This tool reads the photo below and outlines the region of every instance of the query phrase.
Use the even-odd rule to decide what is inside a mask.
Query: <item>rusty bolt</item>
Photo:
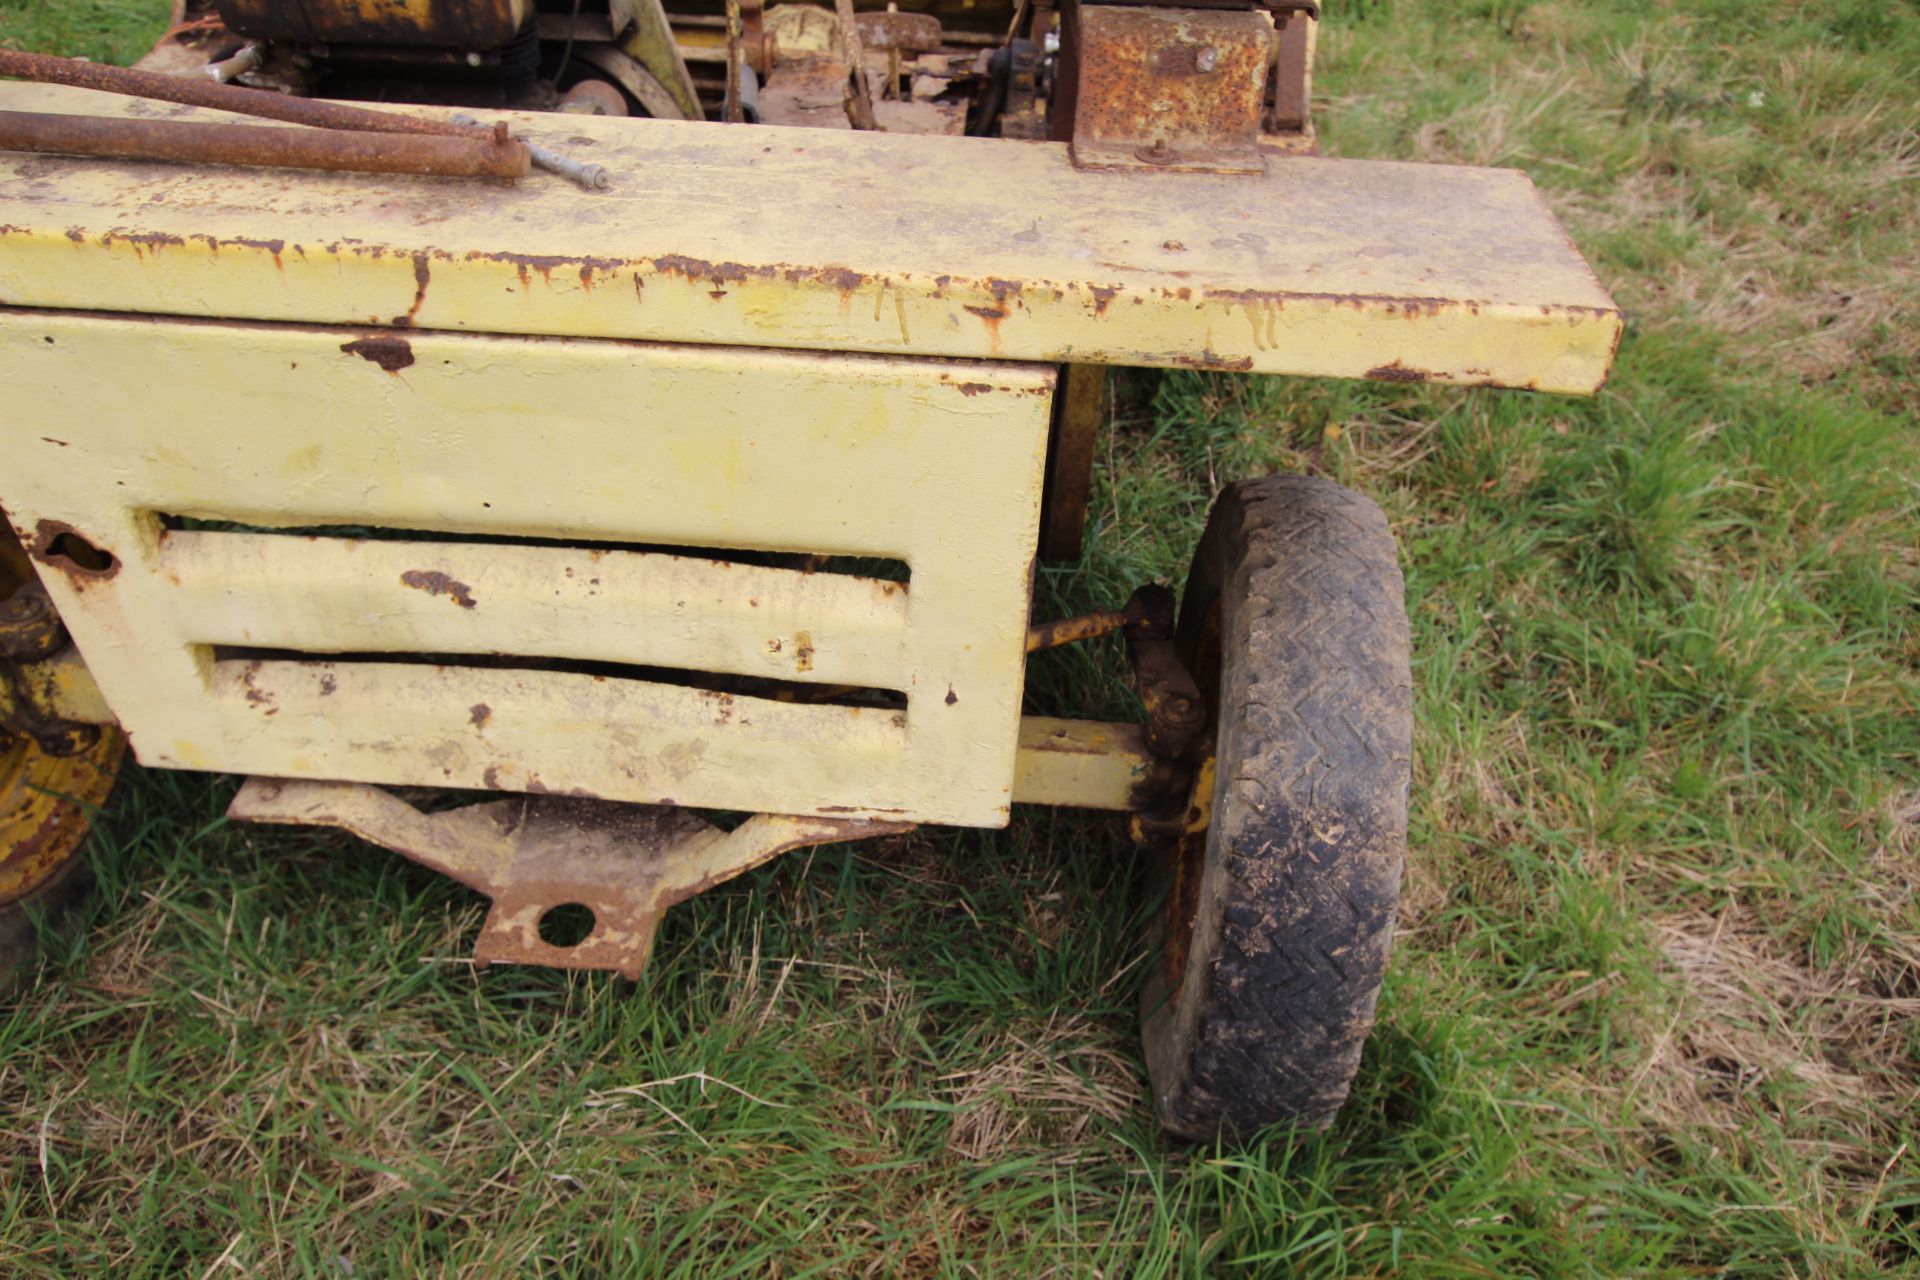
[[[1135,158],[1149,164],[1158,165],[1172,164],[1177,157],[1167,145],[1166,139],[1163,137],[1155,139],[1150,147],[1137,148],[1134,153]]]
[[[53,656],[66,642],[66,632],[43,586],[36,580],[20,586],[0,604],[0,657],[18,661],[38,661]]]
[[[1210,73],[1216,69],[1218,62],[1218,51],[1211,46],[1203,46],[1197,53],[1195,59],[1195,65],[1198,71],[1204,73]]]
[[[42,617],[50,609],[50,604],[44,592],[35,585],[20,589],[0,603],[0,623],[15,625],[31,623]]]

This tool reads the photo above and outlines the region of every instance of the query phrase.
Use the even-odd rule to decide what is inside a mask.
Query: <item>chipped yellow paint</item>
[[[916,676],[908,641],[907,586],[890,581],[643,552],[434,542],[307,539],[212,532],[174,532],[160,546],[154,566],[173,587],[181,633],[196,643],[329,653],[371,652],[482,655],[507,653],[905,690]],[[418,593],[437,589],[445,604],[422,608]],[[444,583],[475,603],[464,608]]]
[[[1607,375],[1622,318],[1526,176],[1517,171],[1273,156],[1263,176],[1076,171],[1062,144],[844,131],[718,128],[701,122],[534,115],[512,117],[530,138],[607,166],[614,188],[594,194],[541,174],[515,185],[346,174],[229,172],[172,165],[0,155],[0,302],[40,307],[998,359],[1212,368],[1593,392]],[[128,112],[125,100],[61,87],[0,83],[0,109]]]
[[[1013,795],[1016,802],[1124,811],[1132,808],[1132,792],[1153,763],[1141,726],[1030,716],[1022,719]]]
[[[44,660],[14,663],[14,678],[0,681],[0,723],[15,724],[42,717],[58,722],[112,726],[118,722],[81,658],[69,647]]]
[[[108,729],[91,745],[73,756],[50,756],[26,737],[0,733],[0,905],[20,900],[53,879],[67,865],[88,832],[91,812],[107,801],[124,752],[124,739],[116,730]]]
[[[106,698],[145,764],[366,782],[588,793],[614,800],[993,826],[1005,821],[1013,781],[1029,587],[1053,374],[1041,367],[418,332],[409,335],[0,310],[0,382],[9,392],[0,497]],[[900,691],[905,711],[728,695],[657,680],[651,667]],[[906,562],[910,584],[650,550],[659,546],[876,557]],[[104,573],[49,554],[49,532],[67,528],[116,560]],[[378,526],[394,540],[273,533],[271,529]],[[166,528],[166,515],[257,526],[253,531]]]

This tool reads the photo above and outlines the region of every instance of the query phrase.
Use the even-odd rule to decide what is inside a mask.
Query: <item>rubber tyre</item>
[[[34,975],[47,934],[73,935],[86,924],[83,904],[95,881],[86,861],[86,843],[94,814],[108,802],[124,758],[125,738],[117,729],[106,729],[94,744],[71,756],[54,758],[28,740],[0,733],[0,1000],[18,993]]]
[[[20,994],[29,986],[40,960],[44,938],[51,932],[71,937],[83,926],[85,904],[95,884],[94,875],[82,856],[75,855],[51,879],[23,898],[0,906],[0,1002]]]
[[[1344,1103],[1368,1035],[1388,955],[1405,851],[1411,727],[1411,682],[1403,581],[1387,521],[1372,501],[1321,478],[1277,476],[1232,485],[1217,499],[1195,557],[1179,616],[1180,649],[1213,707],[1214,777],[1206,826],[1185,836],[1160,868],[1155,956],[1142,996],[1143,1040],[1158,1113],[1169,1132],[1195,1141],[1240,1140],[1277,1123],[1322,1126]]]

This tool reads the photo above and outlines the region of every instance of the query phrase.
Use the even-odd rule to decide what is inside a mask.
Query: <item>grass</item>
[[[1874,0],[1347,0],[1330,6],[1316,91],[1329,152],[1518,166],[1532,172],[1632,319],[1613,382],[1593,401],[1410,387],[1127,373],[1103,453],[1086,560],[1042,577],[1041,613],[1112,601],[1142,579],[1176,580],[1217,485],[1274,468],[1316,469],[1375,495],[1400,533],[1414,621],[1418,707],[1412,849],[1394,967],[1353,1099],[1327,1133],[1222,1151],[1169,1145],[1151,1123],[1134,1035],[1136,857],[1108,821],[1030,811],[1001,833],[943,831],[790,857],[672,913],[645,981],[473,970],[461,959],[480,914],[475,898],[388,855],[341,840],[226,825],[227,780],[133,773],[93,841],[102,887],[86,937],[57,948],[35,992],[0,1011],[0,1270],[11,1275],[810,1275],[1843,1276],[1920,1273],[1920,318],[1920,8]],[[158,5],[3,5],[0,39],[124,59],[154,31]],[[1035,710],[1127,710],[1117,655],[1097,648],[1037,664]]]

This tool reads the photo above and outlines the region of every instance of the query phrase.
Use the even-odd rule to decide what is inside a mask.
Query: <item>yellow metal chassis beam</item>
[[[513,123],[533,139],[608,167],[615,186],[598,194],[538,175],[515,185],[356,175],[197,170],[174,165],[0,156],[0,303],[53,308],[990,359],[1207,368],[1592,392],[1606,377],[1622,318],[1525,175],[1515,171],[1273,156],[1264,174],[1110,173],[1075,170],[1063,144],[892,134],[728,128],[682,121],[524,115]],[[84,90],[0,83],[0,109],[121,113],[140,106]]]

